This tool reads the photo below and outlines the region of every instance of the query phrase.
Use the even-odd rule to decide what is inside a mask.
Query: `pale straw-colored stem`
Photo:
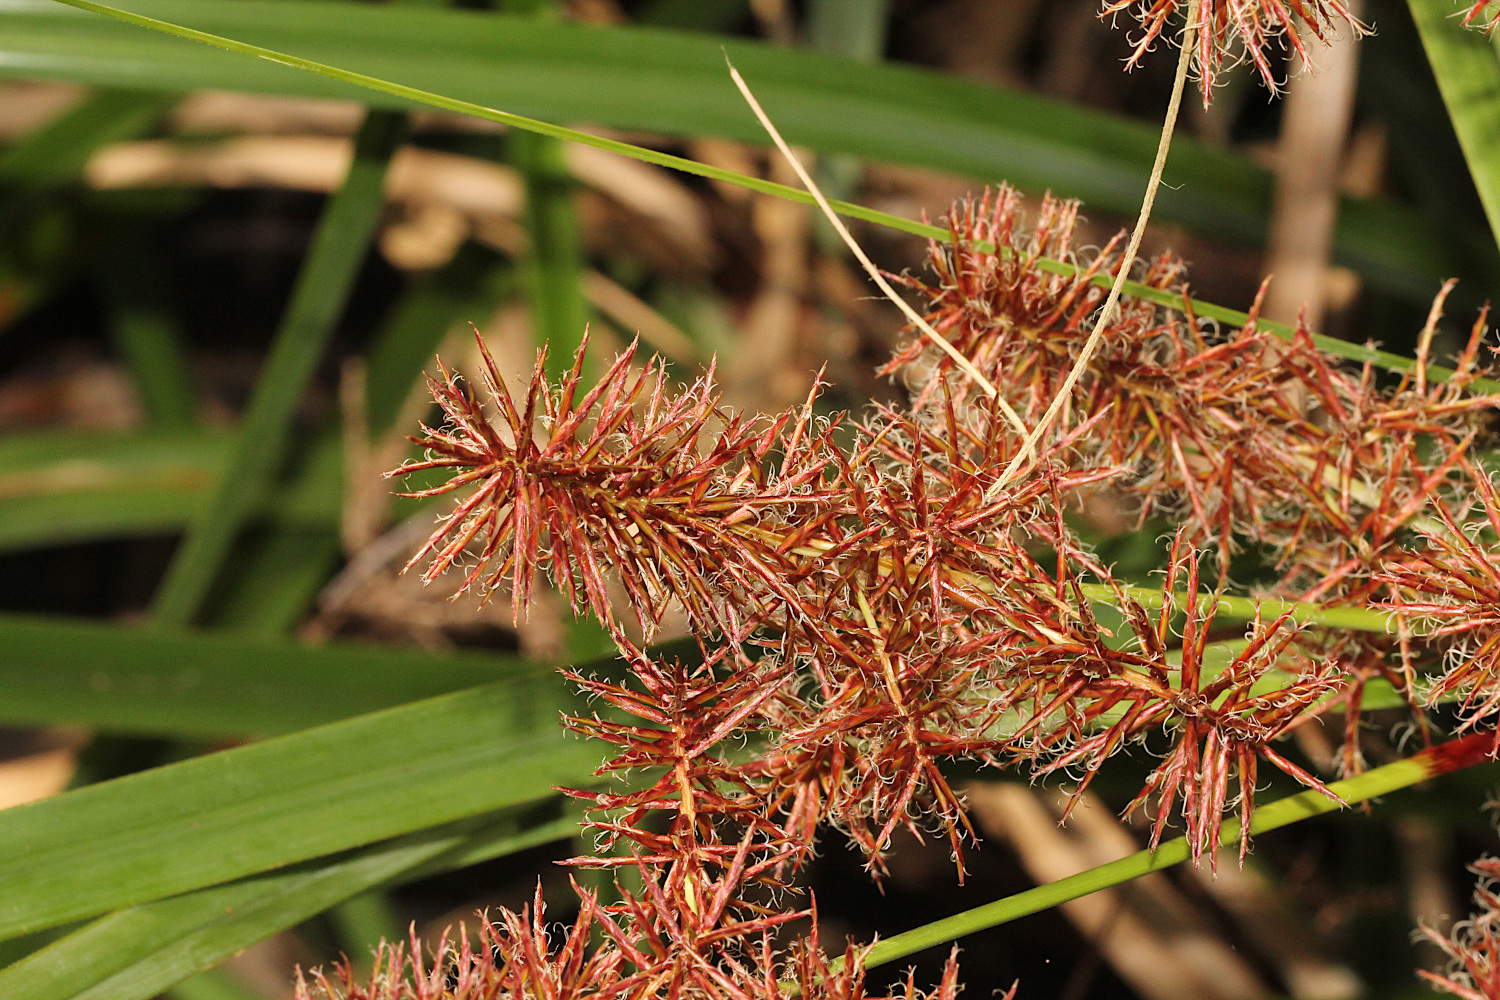
[[[731,77],[758,119],[811,195],[827,219],[883,294],[899,308],[910,322],[938,347],[949,355],[957,367],[967,375],[989,396],[995,398],[1007,418],[1021,435],[1029,432],[1020,416],[973,363],[942,336],[896,292],[852,236],[809,173],[800,162],[759,103],[739,72],[730,64]]]
[[[1148,223],[1160,184],[1181,104],[1191,60],[1194,40],[1197,30],[1201,0],[1191,0],[1184,29],[1174,85],[1166,114],[1154,163],[1139,215],[1109,294],[1092,331],[1059,390],[1039,422],[1030,432],[1021,448],[991,489],[992,494],[1004,488],[1028,467],[1024,463],[1034,455],[1038,443],[1069,399],[1073,389],[1102,340],[1104,330],[1112,320]]]

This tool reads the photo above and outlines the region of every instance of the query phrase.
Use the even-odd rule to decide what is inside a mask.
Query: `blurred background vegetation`
[[[521,904],[538,879],[560,888],[572,821],[550,787],[584,782],[600,754],[558,734],[553,720],[570,696],[545,665],[604,657],[609,645],[551,601],[518,627],[503,600],[481,609],[396,574],[430,526],[433,510],[392,498],[381,474],[406,458],[435,353],[463,367],[474,323],[510,371],[525,371],[539,342],[563,365],[590,323],[596,361],[637,335],[686,380],[715,356],[728,403],[749,410],[785,407],[828,365],[829,408],[856,408],[899,391],[871,374],[901,338],[901,324],[808,207],[444,112],[110,21],[45,0],[0,5],[0,752],[0,860],[0,996],[241,1000],[290,996],[293,966],[364,954],[380,936],[435,936],[485,906]],[[129,10],[487,105],[631,141],[754,176],[790,183],[726,76],[726,51],[792,142],[809,151],[830,194],[902,216],[938,220],[954,199],[1001,181],[1086,201],[1086,241],[1101,245],[1135,213],[1170,84],[1170,57],[1124,74],[1129,38],[1097,18],[1097,0],[391,0],[133,0]],[[1443,279],[1461,279],[1448,308],[1453,340],[1500,285],[1495,239],[1406,3],[1368,0],[1360,14],[1378,30],[1360,44],[1312,50],[1325,69],[1275,100],[1250,72],[1232,73],[1209,111],[1190,106],[1146,248],[1187,257],[1195,297],[1243,310],[1272,271],[1269,315],[1407,354]],[[1246,869],[1160,874],[965,941],[964,974],[975,997],[1022,979],[1024,997],[1355,997],[1422,995],[1411,969],[1436,960],[1408,939],[1418,919],[1441,926],[1468,905],[1463,866],[1494,839],[1480,805],[1494,774],[1480,770],[1356,815],[1331,816],[1263,839]],[[1059,831],[1051,790],[991,781],[972,792],[986,841],[959,889],[941,849],[903,843],[882,894],[832,836],[810,875],[825,925],[867,941],[1135,850],[1138,836],[1102,802]],[[1158,557],[1157,538],[1099,512],[1093,530],[1113,560],[1144,574]],[[923,240],[864,224],[855,232],[889,271],[923,268]],[[1328,745],[1306,731],[1298,751],[1316,764]]]

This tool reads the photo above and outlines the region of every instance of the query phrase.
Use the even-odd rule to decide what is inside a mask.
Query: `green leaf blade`
[[[1500,240],[1500,58],[1481,32],[1464,28],[1459,17],[1472,5],[1454,0],[1409,0],[1409,6],[1482,203],[1493,234]]]
[[[203,4],[185,0],[128,0],[129,11],[269,49],[260,60],[190,44],[109,21],[87,22],[49,0],[17,0],[0,13],[0,72],[48,76],[127,86],[202,87],[360,100],[377,107],[410,108],[419,102],[501,121],[506,113],[678,135],[711,135],[751,142],[765,141],[723,72],[725,54],[742,70],[791,142],[821,151],[926,167],[1083,199],[1093,210],[1134,214],[1157,139],[1151,126],[1013,90],[988,87],[907,67],[865,64],[831,55],[653,29],[552,25],[472,12],[382,8],[324,0],[237,0],[232,4]],[[1421,301],[1451,274],[1500,274],[1500,256],[1472,261],[1446,247],[1433,223],[1403,205],[1345,199],[1341,212],[1335,254],[1396,294]],[[1176,143],[1157,214],[1225,239],[1257,242],[1266,230],[1270,174],[1238,154],[1182,139]],[[304,74],[290,67],[299,59],[328,64]],[[640,158],[706,173],[665,156]],[[593,137],[563,136],[607,148],[619,147]],[[1419,274],[1409,270],[1413,247],[1421,247]],[[549,135],[567,131],[532,121]]]
[[[469,690],[194,759],[85,788],[0,813],[0,937],[6,937],[214,884],[551,795],[554,785],[585,781],[599,758],[595,750],[562,734],[555,716],[568,702],[561,680],[549,672]]]

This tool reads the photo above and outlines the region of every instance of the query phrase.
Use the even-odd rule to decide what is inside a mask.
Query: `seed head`
[[[1326,43],[1342,22],[1361,35],[1370,31],[1338,0],[1201,0],[1194,65],[1199,79],[1205,108],[1210,104],[1212,90],[1220,70],[1249,59],[1273,93],[1281,88],[1268,51],[1277,41],[1297,52],[1306,61],[1307,55],[1300,32],[1305,32]],[[1173,18],[1189,9],[1188,0],[1104,0],[1101,18],[1127,11],[1135,16],[1142,26],[1127,67],[1132,69],[1164,34]]]

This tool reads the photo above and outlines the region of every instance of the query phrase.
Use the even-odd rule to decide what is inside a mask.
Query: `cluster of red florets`
[[[745,418],[724,411],[709,376],[676,391],[659,361],[637,366],[633,347],[587,387],[582,358],[554,385],[540,359],[527,387],[514,397],[485,356],[485,402],[446,371],[431,384],[446,421],[418,439],[429,455],[399,471],[452,470],[452,479],[426,493],[470,490],[413,562],[429,560],[428,579],[471,558],[462,589],[507,590],[524,606],[538,569],[616,635],[628,670],[623,680],[571,675],[601,708],[568,724],[614,748],[601,772],[621,779],[607,790],[572,793],[588,801],[601,852],[574,864],[639,871],[620,903],[600,906],[585,892],[576,930],[560,950],[539,937],[540,910],[503,916],[485,950],[508,956],[502,970],[476,970],[508,985],[476,996],[778,996],[795,982],[803,997],[859,995],[858,954],[831,966],[811,935],[786,955],[773,948],[773,933],[812,912],[774,907],[822,823],[832,823],[865,850],[875,873],[896,829],[939,830],[959,860],[972,831],[944,765],[957,760],[1080,775],[1080,792],[1114,753],[1166,736],[1164,756],[1132,803],[1152,816],[1152,844],[1181,816],[1196,858],[1217,849],[1226,812],[1240,812],[1242,852],[1262,763],[1326,793],[1323,782],[1273,746],[1292,727],[1335,704],[1356,712],[1363,685],[1383,676],[1417,700],[1413,677],[1426,651],[1461,633],[1470,651],[1435,668],[1433,695],[1469,697],[1472,718],[1494,710],[1500,574],[1472,534],[1477,517],[1500,518],[1494,490],[1467,458],[1473,418],[1492,409],[1472,343],[1455,377],[1438,384],[1425,364],[1392,390],[1327,358],[1304,330],[1286,344],[1251,324],[1220,338],[1191,312],[1136,299],[1117,315],[1078,383],[1078,395],[1016,477],[1001,479],[1023,444],[1001,398],[1024,423],[1037,419],[1068,371],[1103,295],[1092,280],[1118,267],[1109,248],[1069,275],[1044,258],[1069,258],[1076,206],[1047,201],[1029,231],[1011,191],[955,209],[952,247],[933,247],[936,283],[907,282],[927,303],[930,322],[1000,388],[990,397],[920,341],[887,366],[912,383],[910,406],[877,408],[862,420],[818,414],[816,396],[780,415]],[[1216,656],[1216,595],[1204,594],[1203,545],[1220,556],[1247,543],[1269,545],[1285,563],[1280,592],[1333,605],[1381,599],[1422,643],[1397,644],[1299,624],[1284,614],[1255,621],[1228,655]],[[1062,516],[1104,490],[1180,521],[1161,587],[1148,590],[1117,580]],[[650,635],[671,605],[683,607],[704,651],[700,663],[661,662],[630,642],[623,609]],[[1181,263],[1162,257],[1141,277],[1157,291],[1180,291]],[[1106,630],[1092,608],[1102,598],[1123,610],[1126,629]],[[483,966],[464,945],[447,953],[453,969]],[[1357,725],[1350,723],[1345,763],[1357,767]],[[933,996],[946,1000],[957,988],[951,970]],[[418,959],[388,952],[387,968]],[[604,943],[583,957],[590,933]]]

